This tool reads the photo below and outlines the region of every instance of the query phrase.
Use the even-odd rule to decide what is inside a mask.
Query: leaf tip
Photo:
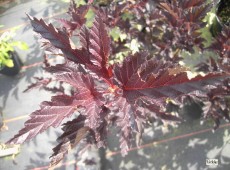
[[[27,13],[25,13],[30,20],[32,21],[33,19],[33,17]]]

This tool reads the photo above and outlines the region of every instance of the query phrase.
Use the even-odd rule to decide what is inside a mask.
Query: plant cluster
[[[230,16],[229,18],[230,14],[230,2],[226,0],[222,0],[219,5],[218,7],[217,14],[220,20],[225,24],[229,26],[230,22]]]
[[[10,30],[12,31],[4,32],[0,37],[0,70],[5,66],[9,67],[13,67],[14,65],[13,60],[12,62],[11,55],[8,53],[14,51],[14,47],[17,47],[23,50],[29,49],[26,43],[25,42],[17,41],[12,40],[13,37],[15,33],[14,34],[14,30]]]
[[[83,148],[89,144],[94,144],[100,147],[106,146],[106,136],[111,126],[116,126],[119,130],[120,146],[123,155],[127,154],[131,141],[136,134],[141,134],[144,128],[149,125],[149,120],[156,119],[170,122],[181,121],[180,117],[172,114],[166,110],[170,100],[181,106],[185,103],[187,98],[204,102],[204,117],[214,119],[216,129],[219,125],[222,117],[229,121],[229,108],[226,96],[230,94],[229,64],[230,50],[230,31],[229,27],[224,27],[221,33],[213,40],[211,45],[205,47],[206,37],[202,37],[206,24],[203,20],[207,12],[211,10],[212,4],[202,0],[165,0],[153,1],[149,0],[127,1],[120,0],[108,1],[102,4],[91,1],[83,5],[78,5],[72,0],[68,12],[70,19],[58,19],[64,26],[56,29],[52,24],[47,24],[41,19],[34,18],[29,16],[34,31],[39,34],[42,41],[42,45],[49,53],[62,55],[66,62],[52,66],[45,57],[44,68],[51,76],[47,78],[37,78],[37,82],[31,85],[27,90],[38,86],[57,93],[50,101],[41,102],[40,109],[32,113],[29,120],[25,121],[25,127],[8,142],[20,144],[33,138],[38,134],[45,131],[50,127],[58,127],[65,118],[69,117],[73,119],[63,124],[63,133],[58,139],[59,144],[53,149],[54,153],[51,157],[51,165],[55,165],[63,159],[70,149],[76,146]],[[182,64],[184,51],[192,55],[198,50],[201,58],[208,51],[216,54],[217,58],[208,57],[207,61],[195,66],[195,70],[203,70],[202,75],[198,72],[191,74],[191,68]],[[49,84],[54,81],[59,82],[59,88],[50,88]],[[66,83],[72,86],[68,92],[63,89]],[[120,56],[125,56],[122,61]],[[120,59],[118,63],[117,57]]]

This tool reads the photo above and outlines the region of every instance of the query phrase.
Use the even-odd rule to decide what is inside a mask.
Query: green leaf
[[[6,59],[8,60],[5,60],[4,64],[8,67],[12,68],[14,65],[13,61],[10,59]]]
[[[115,42],[117,42],[119,39],[121,32],[119,28],[117,27],[115,27],[111,29],[110,33],[109,33],[111,37],[112,37]]]
[[[122,16],[122,20],[126,21],[127,20],[132,20],[134,16],[133,15],[132,13],[128,12],[124,12],[124,14]]]
[[[109,35],[110,33],[110,35],[116,43],[117,41],[118,43],[119,37],[122,43],[127,37],[128,36],[124,33],[122,33],[119,27],[115,27],[111,29]]]
[[[139,52],[140,45],[137,39],[132,39],[130,43],[125,44],[125,46],[131,50],[132,52],[132,54],[136,54],[134,53]]]
[[[28,50],[28,45],[24,42],[19,41],[15,41],[14,43],[13,41],[13,46],[15,46],[22,50]]]
[[[85,17],[86,19],[86,26],[88,27],[92,27],[93,26],[93,22],[95,17],[95,12],[91,9],[89,9]]]

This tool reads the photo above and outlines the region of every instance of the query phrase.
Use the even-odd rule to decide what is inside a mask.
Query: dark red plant
[[[7,143],[20,144],[33,138],[38,134],[44,132],[50,127],[59,127],[64,119],[72,116],[73,119],[63,124],[63,133],[58,139],[59,144],[53,149],[54,153],[51,157],[51,165],[55,165],[62,160],[69,150],[77,145],[84,144],[95,144],[99,147],[106,146],[106,136],[110,126],[115,125],[120,131],[120,146],[123,155],[127,154],[131,140],[135,134],[141,133],[148,120],[152,118],[157,118],[168,121],[180,121],[181,119],[166,112],[167,99],[172,99],[178,104],[183,104],[184,99],[188,96],[195,98],[204,98],[210,102],[205,105],[204,111],[206,116],[214,118],[217,123],[218,119],[213,115],[216,110],[212,103],[224,112],[224,118],[230,119],[227,110],[221,107],[227,107],[218,99],[224,95],[229,95],[229,73],[222,70],[207,73],[203,76],[199,75],[189,78],[187,73],[190,69],[180,65],[173,60],[168,62],[166,58],[159,59],[162,49],[156,55],[144,50],[134,54],[129,54],[121,63],[109,64],[109,60],[111,56],[111,44],[113,43],[108,33],[108,29],[114,24],[122,27],[122,23],[119,13],[126,9],[134,10],[140,12],[139,20],[143,19],[140,11],[143,10],[148,1],[141,1],[136,4],[125,4],[116,6],[115,11],[109,15],[99,7],[91,4],[77,7],[73,0],[68,12],[72,19],[68,20],[60,19],[64,27],[57,29],[51,24],[47,24],[41,19],[29,17],[33,28],[36,33],[40,34],[43,39],[43,46],[52,53],[64,55],[65,63],[50,66],[46,61],[44,69],[52,75],[52,78],[44,79],[37,78],[37,82],[31,85],[27,90],[36,87],[44,86],[46,90],[55,91],[59,94],[52,97],[51,101],[42,102],[39,110],[37,110],[30,115],[30,119],[25,122],[25,127]],[[193,0],[182,3],[168,2],[161,3],[159,7],[164,9],[160,15],[164,15],[163,23],[167,19],[166,25],[171,25],[169,29],[173,31],[173,27],[183,26],[174,32],[173,39],[169,39],[164,43],[168,36],[164,37],[162,41],[156,42],[156,45],[163,44],[165,50],[166,46],[173,51],[176,48],[190,50],[193,45],[197,45],[202,49],[201,39],[196,31],[200,25],[200,16],[204,15],[204,10],[209,9],[205,6],[199,6],[204,2],[201,0]],[[96,15],[91,29],[85,26],[86,21],[85,16],[89,9],[93,9]],[[82,47],[74,47],[72,40],[73,36],[79,38]],[[52,81],[60,82],[59,88],[48,88],[47,85]],[[72,88],[70,94],[66,95],[62,84],[69,84]],[[180,10],[184,8],[188,9],[187,14]],[[184,34],[183,38],[177,35]],[[185,44],[188,40],[190,44]],[[162,56],[167,56],[167,52]],[[211,110],[211,116],[208,116]],[[188,28],[191,33],[188,33]]]

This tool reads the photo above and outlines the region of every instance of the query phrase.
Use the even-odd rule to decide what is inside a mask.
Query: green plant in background
[[[228,0],[221,0],[221,1],[218,8],[217,13],[218,16],[222,23],[226,25],[230,25],[230,1]]]
[[[28,48],[27,44],[24,42],[18,41],[14,41],[13,38],[15,34],[15,29],[12,29],[12,30],[5,32],[0,36],[0,69],[1,69],[6,66],[7,67],[13,67],[14,65],[12,58],[11,60],[11,55],[8,53],[14,51],[14,47],[17,47],[22,50],[27,50]]]

